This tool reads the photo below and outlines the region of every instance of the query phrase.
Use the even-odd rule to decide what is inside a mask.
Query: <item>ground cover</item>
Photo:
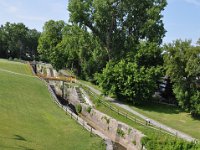
[[[177,107],[169,106],[161,104],[147,104],[149,105],[137,106],[138,107],[129,105],[133,110],[137,111],[142,114],[146,116],[173,128],[188,134],[195,138],[200,139],[200,120],[198,119],[193,118],[189,113],[182,111],[178,108]]]
[[[33,149],[42,150],[46,149],[51,150],[59,149],[57,150],[68,149],[84,150],[91,149],[105,149],[105,145],[99,137],[93,136],[91,137],[89,133],[63,112],[53,101],[45,85],[42,81],[35,77],[25,76],[11,73],[0,70],[0,149],[10,149],[35,150]],[[3,69],[27,75],[31,75],[31,71],[28,65],[20,63],[13,62],[5,60],[0,60],[0,69]]]

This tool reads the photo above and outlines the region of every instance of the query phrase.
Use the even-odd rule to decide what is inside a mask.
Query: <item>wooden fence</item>
[[[104,101],[106,100],[101,100],[100,96],[98,96],[95,94],[90,90],[86,90],[86,92],[90,94],[94,97],[96,97],[98,101],[106,107],[108,108],[119,115],[120,115],[134,122],[139,124],[140,125],[144,126],[148,128],[150,128],[157,131],[173,136],[177,136],[177,134],[173,134],[164,130],[161,128],[155,126],[146,120],[142,120],[135,117],[134,117],[128,113],[118,109],[107,102]],[[84,89],[89,87],[84,86],[85,87]]]

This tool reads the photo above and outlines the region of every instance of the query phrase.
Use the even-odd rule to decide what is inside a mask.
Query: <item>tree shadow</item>
[[[191,114],[187,114],[194,120],[200,121],[200,116],[199,115],[197,116]]]
[[[150,102],[145,102],[141,104],[134,104],[133,106],[133,103],[129,101],[122,101],[116,100],[112,102],[115,103],[127,105],[131,107],[134,107],[144,111],[153,112],[168,114],[177,114],[181,112],[183,112],[183,110],[178,107],[174,106],[166,105],[167,104],[162,104]]]
[[[168,114],[180,114],[178,113],[183,112],[183,110],[177,107],[173,106],[166,105],[164,104],[152,103],[148,103],[146,104],[133,106],[135,107],[142,110],[152,112],[154,112]]]
[[[25,138],[19,135],[13,135],[16,136],[12,139],[23,141],[27,141]]]

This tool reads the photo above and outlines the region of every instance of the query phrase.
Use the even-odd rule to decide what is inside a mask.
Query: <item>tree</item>
[[[29,29],[27,33],[26,40],[26,54],[27,52],[32,59],[34,59],[36,58],[37,60],[38,58],[37,59],[38,54],[37,49],[39,37],[40,37],[40,32],[39,32],[35,29]]]
[[[200,47],[198,46],[195,47],[191,45],[191,41],[184,41],[178,40],[165,46],[164,63],[167,75],[169,75],[171,80],[173,83],[173,91],[175,94],[176,98],[178,101],[180,106],[185,109],[191,112],[194,116],[199,115],[200,115],[200,95],[199,84],[200,78],[199,80],[200,74]]]
[[[63,38],[60,44],[60,51],[65,57],[63,61],[64,62],[66,62],[62,64],[65,66],[59,66],[62,67],[66,66],[69,68],[73,68],[75,72],[76,73],[81,77],[84,79],[91,79],[94,73],[99,71],[100,70],[105,66],[107,59],[105,55],[105,51],[99,44],[99,42],[97,38],[95,38],[92,34],[87,32],[75,25],[71,26],[72,25],[66,25],[63,31]]]
[[[56,46],[62,41],[62,31],[65,25],[64,21],[60,20],[61,21],[55,21],[51,20],[47,22],[46,22],[43,28],[43,32],[41,34],[40,39],[39,37],[38,51],[42,60],[49,61],[49,62],[51,61],[51,57],[52,55],[55,51]]]
[[[24,59],[33,59],[33,54],[36,54],[36,48],[38,43],[37,43],[40,33],[36,30],[35,29],[33,30],[28,29],[23,23],[11,23],[7,22],[4,26],[2,25],[0,29],[0,43],[1,41],[0,50],[0,57],[8,58],[8,57]]]
[[[106,94],[111,94],[117,96],[117,98],[121,99],[125,99],[137,104],[151,100],[153,95],[157,88],[157,80],[161,77],[162,73],[162,58],[160,54],[161,49],[155,44],[145,43],[143,43],[134,58],[133,61],[128,60],[129,58],[125,60],[121,59],[119,63],[111,62],[108,63],[102,74],[97,74],[96,77],[97,81],[104,90],[105,95]]]
[[[8,56],[8,55],[7,52],[8,54],[7,49],[7,45],[5,37],[5,33],[4,28],[1,24],[0,31],[0,57],[5,58],[9,57]]]
[[[108,56],[110,60],[121,58],[125,56],[128,52],[136,50],[137,45],[143,40],[156,43],[161,44],[163,38],[165,33],[164,25],[161,19],[162,17],[161,12],[167,4],[165,0],[151,0],[153,1],[145,0],[142,1],[138,0],[123,0],[125,1],[117,0],[91,0],[87,1],[81,0],[69,0],[68,10],[70,11],[70,21],[73,23],[77,23],[80,27],[89,29],[87,30],[91,32],[100,39],[100,44],[106,48]]]

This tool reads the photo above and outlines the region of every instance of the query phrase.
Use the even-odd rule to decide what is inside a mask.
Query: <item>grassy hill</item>
[[[18,150],[16,149],[27,150],[46,150],[44,149],[60,150],[64,149],[66,150],[70,150],[105,149],[105,146],[100,138],[96,137],[90,137],[90,134],[79,125],[62,111],[53,101],[46,87],[43,82],[31,75],[31,70],[27,65],[10,61],[0,59],[0,149],[11,149]],[[19,74],[15,74],[8,71],[12,71]]]

